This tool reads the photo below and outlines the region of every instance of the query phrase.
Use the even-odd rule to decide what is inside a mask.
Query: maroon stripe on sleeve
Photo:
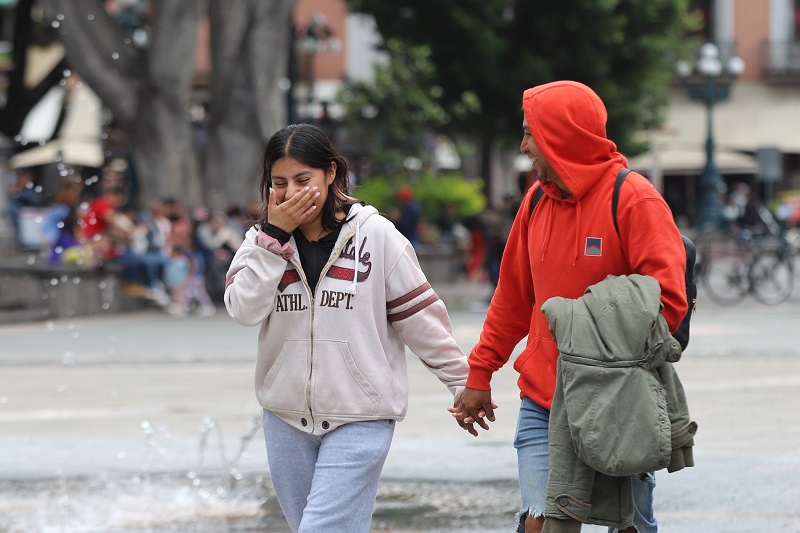
[[[419,312],[439,300],[439,298],[435,293],[433,295],[412,307],[404,311],[387,315],[389,322],[399,321],[407,318]]]
[[[430,282],[427,282],[415,289],[405,295],[398,298],[387,303],[387,308],[391,309],[392,308],[397,307],[412,300],[429,289],[431,288]]]

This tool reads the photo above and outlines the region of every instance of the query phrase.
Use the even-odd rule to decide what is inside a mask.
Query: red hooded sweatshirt
[[[652,276],[659,281],[662,291],[663,314],[673,333],[688,309],[685,291],[685,250],[671,211],[659,193],[645,177],[633,172],[629,173],[621,189],[617,215],[619,237],[614,227],[611,206],[616,175],[628,163],[605,134],[607,112],[602,101],[590,88],[577,82],[559,81],[531,88],[523,93],[523,112],[533,139],[543,156],[572,194],[564,199],[559,188],[552,183],[541,185],[545,193],[531,214],[530,208],[533,195],[541,184],[537,183],[526,194],[513,225],[502,259],[499,281],[490,305],[480,338],[469,356],[470,370],[467,387],[489,391],[491,375],[506,363],[517,344],[527,336],[526,346],[514,363],[522,396],[550,410],[555,385],[556,363],[559,352],[540,306],[551,297],[580,298],[588,287],[611,275],[639,274]]]

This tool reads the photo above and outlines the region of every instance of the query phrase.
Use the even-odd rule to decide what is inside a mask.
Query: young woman
[[[229,314],[242,325],[260,325],[255,381],[256,395],[263,409],[263,424],[271,478],[279,502],[293,532],[329,531],[368,532],[380,474],[390,446],[395,424],[404,418],[407,408],[408,384],[405,349],[406,344],[456,397],[461,394],[468,372],[467,360],[453,337],[446,309],[427,281],[409,241],[374,208],[349,196],[346,162],[319,128],[303,124],[290,126],[276,133],[266,144],[259,188],[265,205],[259,221],[248,232],[228,271],[224,300]]]

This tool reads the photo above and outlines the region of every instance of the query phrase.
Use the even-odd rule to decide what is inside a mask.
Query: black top
[[[287,243],[292,235],[294,235],[302,267],[306,275],[312,294],[314,293],[322,271],[330,256],[341,230],[341,226],[329,234],[316,241],[308,241],[298,228],[291,234],[267,222],[264,232],[279,241],[282,245]]]

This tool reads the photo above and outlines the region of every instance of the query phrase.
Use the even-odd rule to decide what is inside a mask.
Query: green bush
[[[458,219],[480,213],[487,204],[483,189],[482,181],[475,179],[468,179],[458,173],[451,173],[438,175],[424,172],[421,176],[413,178],[395,178],[390,180],[382,177],[371,177],[354,188],[353,195],[378,209],[381,213],[386,214],[397,205],[396,194],[402,188],[408,186],[414,191],[414,198],[421,204],[425,221],[435,225],[444,206],[450,204],[454,205]]]

